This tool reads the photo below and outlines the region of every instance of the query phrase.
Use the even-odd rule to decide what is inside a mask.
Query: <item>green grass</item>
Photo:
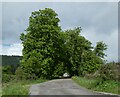
[[[95,89],[96,91],[107,92],[116,94],[120,94],[120,91],[118,91],[119,89],[120,82],[118,82],[109,80],[107,81],[106,81],[102,84],[97,86]]]
[[[29,95],[29,89],[32,84],[42,83],[43,82],[48,81],[43,79],[39,79],[37,80],[33,80],[29,81],[31,80],[17,81],[19,82],[14,81],[7,83],[3,83],[2,90],[2,95]]]
[[[75,77],[72,77],[73,80],[81,86],[82,86],[89,89],[101,92],[106,92],[116,94],[120,94],[119,90],[118,92],[118,87],[120,84],[120,82],[110,80],[106,81],[104,81],[104,82],[100,84],[101,80],[99,79],[86,79],[88,78],[73,76]]]
[[[73,80],[80,85],[85,87],[86,88],[91,89],[95,87],[97,85],[98,81],[99,80],[91,79],[87,79],[83,77],[79,77],[75,76],[71,78],[73,79]]]

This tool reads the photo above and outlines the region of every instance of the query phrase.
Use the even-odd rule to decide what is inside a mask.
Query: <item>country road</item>
[[[30,88],[30,95],[102,95],[99,93],[97,93],[90,90],[84,88],[78,85],[73,81],[71,80],[73,79],[56,79],[58,80],[53,80],[46,82],[38,84],[32,85]]]

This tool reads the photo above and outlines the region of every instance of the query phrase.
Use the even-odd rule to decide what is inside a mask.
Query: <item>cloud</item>
[[[107,51],[105,51],[106,56],[107,55],[106,59],[109,61],[118,61],[118,30],[114,30],[113,33],[112,31],[110,35],[105,34],[101,33],[102,34],[97,34],[94,28],[90,28],[92,29],[83,30],[81,34],[82,35],[87,39],[91,41],[93,45],[93,47],[95,47],[97,42],[102,41],[106,44],[107,44]]]
[[[21,44],[13,44],[9,46],[5,45],[7,46],[2,46],[2,50],[0,50],[0,54],[7,55],[20,55],[21,56],[22,55],[22,51],[23,47]]]
[[[64,14],[61,14],[59,15],[61,19],[61,24],[63,28],[64,29],[68,29],[66,28],[71,27],[80,26],[86,29],[88,29],[92,27],[94,27],[97,31],[97,33],[101,33],[108,34],[115,29],[117,29],[118,13],[117,15],[118,11],[117,3],[69,3],[67,7],[67,3],[66,2],[66,7],[64,7]],[[60,7],[61,11],[60,13],[62,13],[62,7],[61,9]],[[70,7],[71,5],[71,9]],[[114,12],[114,16],[113,14]],[[59,13],[59,10],[58,11]]]
[[[5,44],[9,44],[12,46],[3,46],[3,48],[5,48],[8,54],[13,54],[9,52],[16,52],[15,54],[17,54],[17,50],[19,55],[21,50],[21,46],[19,50],[17,45],[14,44],[20,44],[21,42],[19,38],[22,31],[23,32],[28,27],[29,21],[29,17],[32,11],[33,11],[46,8],[51,8],[55,10],[59,17],[61,21],[60,24],[63,30],[76,27],[82,27],[83,31],[82,34],[94,44],[92,45],[95,45],[97,41],[103,41],[108,45],[108,49],[106,52],[108,56],[108,58],[106,58],[110,61],[119,59],[118,58],[117,55],[118,51],[118,47],[117,43],[118,43],[117,39],[117,35],[118,31],[117,32],[118,26],[117,22],[118,20],[118,3],[116,2],[91,2],[59,2],[61,3],[54,2],[48,3],[50,2],[29,3],[31,2],[21,3],[15,3],[10,2],[12,3],[3,3],[3,14],[2,12],[3,18],[3,24],[2,22],[3,30],[2,43]],[[17,49],[11,50],[16,47]],[[5,52],[4,52],[5,54],[7,53]]]

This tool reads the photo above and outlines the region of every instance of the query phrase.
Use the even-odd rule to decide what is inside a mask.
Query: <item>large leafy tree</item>
[[[96,53],[94,53],[93,48],[91,45],[92,44],[89,40],[85,39],[82,35],[81,37],[81,30],[83,30],[79,27],[77,28],[76,28],[72,30],[71,29],[66,31],[65,32],[66,36],[66,40],[65,44],[66,50],[64,51],[66,51],[64,55],[66,55],[66,59],[65,60],[67,61],[64,61],[66,65],[65,65],[67,68],[68,73],[72,76],[73,75],[83,75],[87,73],[91,73],[96,71],[100,66],[102,64],[102,60],[101,57],[96,55]],[[103,48],[101,52],[105,51],[104,50]]]
[[[26,30],[27,34],[23,34],[22,32],[20,39],[21,38],[23,45],[23,53],[22,68],[25,69],[26,72],[31,74],[34,73],[38,76],[39,74],[39,77],[45,77],[50,78],[52,77],[52,73],[54,70],[55,64],[57,64],[57,60],[55,60],[59,58],[58,52],[59,48],[59,33],[61,29],[58,23],[59,23],[60,20],[59,19],[57,16],[57,14],[52,9],[46,8],[44,10],[40,10],[38,11],[32,12],[32,14],[29,19],[29,25],[27,29]]]
[[[105,55],[106,56],[104,52],[107,48],[107,45],[103,42],[97,42],[97,44],[95,48],[94,47],[93,51],[88,51],[85,53],[84,54],[82,60],[83,60],[81,65],[79,69],[80,69],[80,74],[85,75],[86,73],[90,73],[94,72],[100,68],[101,66],[105,61],[104,60]]]
[[[72,30],[71,29],[66,31],[67,32],[65,32],[67,36],[66,39],[66,46],[67,50],[66,48],[67,60],[66,58],[67,62],[67,69],[71,76],[72,75],[78,75],[78,70],[79,72],[78,67],[81,65],[83,53],[86,51],[90,51],[92,47],[91,46],[91,42],[87,40],[82,36],[80,35],[81,33],[81,28],[79,27],[77,28],[76,28]]]
[[[28,78],[36,76],[50,79],[61,76],[66,72],[68,72],[71,76],[74,75],[83,75],[87,72],[88,73],[95,72],[99,67],[101,63],[102,65],[102,58],[104,58],[105,54],[103,51],[107,49],[105,44],[101,42],[98,42],[94,50],[92,46],[91,45],[92,43],[88,40],[85,37],[81,36],[81,28],[79,27],[74,29],[70,29],[65,31],[62,31],[60,26],[59,25],[59,21],[60,21],[55,11],[49,8],[45,8],[44,10],[41,10],[33,12],[29,18],[29,25],[27,29],[26,30],[26,34],[22,33],[20,38],[22,41],[23,47],[23,58],[21,62],[21,69],[26,73],[24,73]]]

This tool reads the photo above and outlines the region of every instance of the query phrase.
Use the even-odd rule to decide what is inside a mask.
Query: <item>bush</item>
[[[96,78],[97,77],[102,78],[104,80],[114,80],[118,81],[119,80],[120,82],[120,74],[118,72],[118,65],[111,63],[107,63],[109,64],[102,65],[99,70],[95,72],[93,76]]]
[[[20,67],[19,66],[15,72],[16,78],[17,80],[21,80],[26,79],[25,74],[22,68]]]
[[[94,78],[93,73],[86,73],[85,76],[85,78],[92,79]]]
[[[21,80],[30,79],[37,79],[37,76],[35,74],[31,74],[25,73],[23,69],[20,67],[18,67],[15,73],[16,77],[17,80]]]
[[[9,81],[15,80],[15,75],[9,74],[3,74],[2,77],[2,82],[11,82]]]
[[[2,66],[2,73],[7,74],[14,74],[14,66],[10,65],[5,65],[7,66]]]

